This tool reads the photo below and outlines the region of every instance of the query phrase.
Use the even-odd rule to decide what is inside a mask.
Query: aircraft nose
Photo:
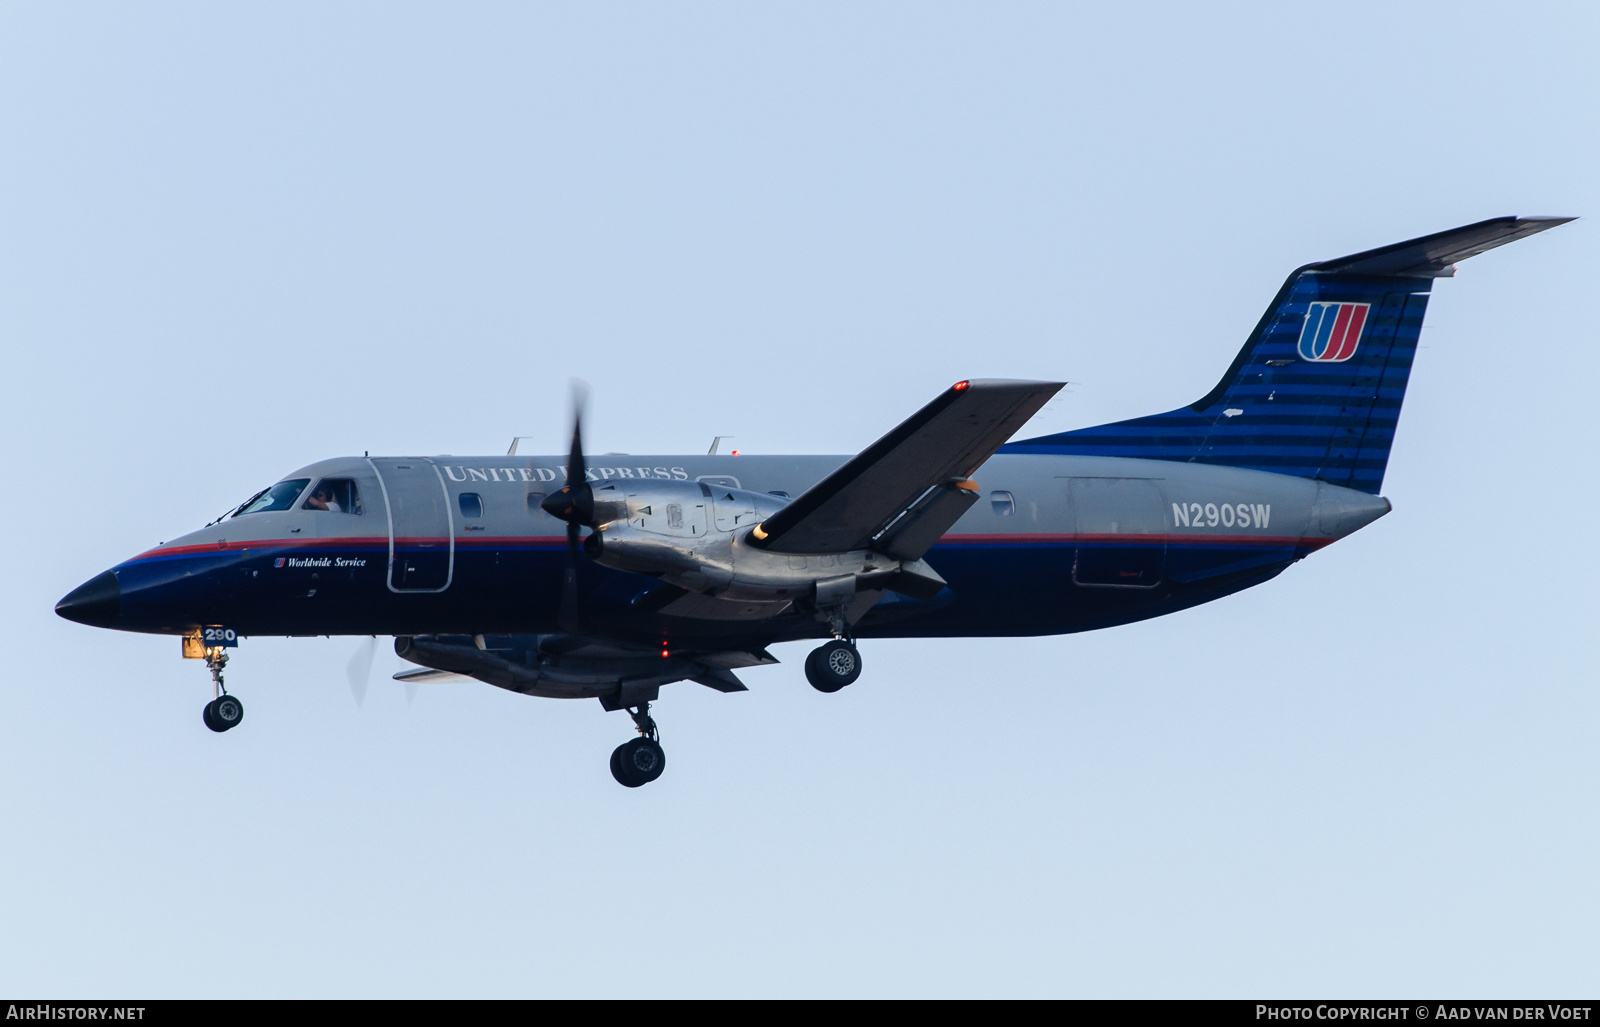
[[[120,608],[121,588],[113,571],[106,571],[96,576],[70,592],[56,604],[55,610],[61,617],[91,626],[108,627],[117,616]]]

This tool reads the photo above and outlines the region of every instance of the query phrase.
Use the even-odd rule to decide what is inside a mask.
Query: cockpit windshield
[[[311,479],[307,478],[282,481],[259,493],[240,507],[232,516],[255,513],[286,510],[292,507],[295,500]]]

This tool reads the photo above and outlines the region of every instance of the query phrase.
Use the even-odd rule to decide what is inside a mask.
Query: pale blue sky
[[[89,4],[0,2],[0,437],[6,453],[4,615],[11,640],[0,703],[0,992],[63,995],[1574,995],[1600,985],[1595,558],[1596,243],[1600,32],[1591,5],[973,5]],[[387,651],[360,710],[343,679],[353,639],[250,639],[229,670],[248,720],[221,738],[200,725],[208,679],[171,639],[97,631],[55,618],[54,600],[98,570],[206,521],[297,465],[339,453],[443,453],[561,449],[569,377],[591,382],[594,450],[699,452],[719,433],[751,452],[855,452],[951,381],[972,375],[1071,379],[1031,428],[1041,433],[1172,408],[1210,389],[1287,272],[1298,265],[1501,214],[1589,215],[1586,220],[1472,260],[1435,291],[1386,486],[1396,512],[1254,591],[1162,620],[1076,637],[866,643],[862,682],[833,697],[805,685],[795,644],[741,696],[671,685],[657,708],[672,766],[648,789],[619,789],[605,759],[630,730],[620,714],[468,684],[429,686],[409,708]]]

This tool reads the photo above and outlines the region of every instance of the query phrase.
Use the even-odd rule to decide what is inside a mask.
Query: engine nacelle
[[[584,549],[600,565],[658,577],[693,592],[739,601],[783,602],[805,599],[819,606],[838,605],[864,589],[891,589],[930,599],[945,583],[924,561],[903,561],[865,549],[841,553],[801,554],[775,553],[748,544],[751,530],[788,503],[781,497],[695,482],[612,483],[592,490],[595,528]]]

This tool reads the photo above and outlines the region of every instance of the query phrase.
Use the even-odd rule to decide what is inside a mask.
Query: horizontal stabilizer
[[[1303,270],[1327,273],[1385,276],[1448,277],[1454,275],[1452,264],[1491,249],[1575,220],[1571,217],[1507,217],[1495,218],[1418,238],[1331,260],[1311,264]]]

